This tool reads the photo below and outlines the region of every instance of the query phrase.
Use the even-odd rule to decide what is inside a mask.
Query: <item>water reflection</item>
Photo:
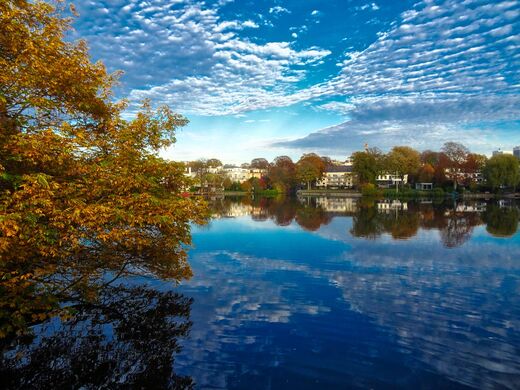
[[[362,237],[374,240],[387,233],[394,239],[408,239],[417,235],[419,229],[434,229],[440,232],[442,242],[447,247],[458,247],[470,239],[474,228],[486,224],[488,233],[498,237],[513,236],[517,231],[520,214],[518,207],[513,200],[500,202],[468,201],[463,202],[445,201],[418,201],[408,202],[396,200],[381,200],[333,197],[306,197],[298,199],[288,198],[264,198],[252,199],[248,197],[236,198],[215,198],[211,200],[214,218],[249,216],[255,221],[273,220],[278,226],[288,226],[294,221],[305,230],[316,231],[322,226],[329,224],[334,217],[343,216],[352,217],[354,223],[350,232],[354,237]]]
[[[511,237],[517,232],[520,215],[518,208],[514,207],[501,207],[495,204],[492,204],[488,206],[483,214],[483,219],[486,223],[486,230],[491,234],[497,237]]]
[[[55,318],[34,328],[35,337],[27,335],[9,340],[4,339],[0,345],[4,352],[0,362],[0,386],[5,389],[51,389],[106,388],[191,388],[194,382],[190,377],[176,375],[173,369],[174,356],[181,350],[178,339],[187,336],[192,325],[189,319],[192,300],[179,294],[142,287],[121,286],[108,287],[101,291],[95,302],[77,301],[73,304],[73,313],[64,318]]]
[[[229,388],[405,388],[516,388],[520,380],[520,262],[520,236],[514,233],[518,224],[518,208],[513,202],[494,203],[370,202],[353,199],[311,200],[272,199],[235,201],[215,199],[219,212],[210,229],[194,233],[196,248],[190,255],[196,277],[182,288],[183,292],[194,297],[199,306],[193,313],[194,329],[177,361],[180,372],[195,376],[200,387]],[[510,232],[513,218],[516,222],[513,236],[506,241],[494,235],[501,231]],[[492,219],[502,228],[485,227],[496,212],[502,217]]]
[[[31,333],[3,340],[0,370],[0,386],[30,388],[181,388],[186,387],[227,389],[324,388],[517,388],[520,381],[520,245],[518,205],[514,201],[486,202],[406,202],[343,198],[311,198],[211,199],[214,219],[207,227],[194,227],[194,247],[188,258],[194,277],[175,288],[167,277],[171,272],[161,274],[161,263],[145,272],[137,263],[130,263],[122,274],[114,267],[110,272],[125,283],[116,287],[107,274],[100,279],[106,283],[75,285],[62,303],[72,308],[66,317],[34,322]]]

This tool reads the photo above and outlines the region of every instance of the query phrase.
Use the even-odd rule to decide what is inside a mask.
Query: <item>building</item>
[[[399,175],[391,174],[382,174],[384,175],[379,175],[376,179],[376,183],[378,187],[383,188],[391,188],[396,186],[396,183],[399,187],[401,186],[408,183],[408,175],[404,175],[402,179]]]
[[[315,197],[316,205],[320,207],[327,212],[340,213],[355,213],[357,210],[357,199],[349,197]]]
[[[221,164],[220,166],[212,167],[208,167],[207,170],[208,173],[215,174],[221,173],[223,171],[223,167]]]
[[[378,212],[385,213],[389,213],[395,211],[404,211],[408,210],[408,203],[406,202],[402,202],[399,200],[384,200],[386,201],[381,201],[377,203],[377,206]]]
[[[419,183],[415,183],[415,189],[418,190],[425,191],[434,189],[433,188],[433,183],[429,182],[417,182]]]
[[[450,180],[454,180],[456,179],[458,183],[464,185],[468,185],[474,183],[480,184],[484,182],[484,177],[482,171],[464,171],[460,169],[454,169],[448,168],[444,170],[446,177]],[[504,154],[501,151],[500,154]]]
[[[267,175],[267,169],[254,168],[250,168],[249,170],[249,174],[250,178],[257,178],[259,179]]]
[[[333,166],[326,168],[321,179],[317,181],[316,186],[318,188],[339,189],[352,188],[354,184],[354,180],[352,166],[340,165],[342,166]]]
[[[230,166],[223,168],[223,171],[230,180],[234,182],[242,183],[252,178],[257,178],[259,179],[267,174],[267,169],[237,167],[236,166],[228,167]]]
[[[513,154],[516,158],[520,159],[520,146],[517,146],[513,148]]]
[[[496,150],[492,152],[492,156],[500,155],[504,153],[501,149],[497,149],[499,150]]]
[[[250,169],[244,168],[233,166],[235,167],[230,167],[224,168],[224,171],[226,175],[232,182],[236,182],[241,183],[248,180],[250,178],[249,173]]]

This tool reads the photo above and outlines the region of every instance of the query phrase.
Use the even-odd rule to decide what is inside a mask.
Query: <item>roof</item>
[[[350,173],[354,170],[352,170],[352,166],[330,166],[325,169],[325,173]]]

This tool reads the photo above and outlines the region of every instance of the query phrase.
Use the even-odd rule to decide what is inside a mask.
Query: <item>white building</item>
[[[400,186],[408,183],[408,175],[404,175],[402,179],[399,175],[391,174],[382,174],[384,175],[379,175],[376,180],[376,184],[381,188],[391,188],[396,186],[397,183],[399,187]]]
[[[253,168],[231,167],[227,167],[222,170],[230,180],[234,182],[242,183],[252,178],[261,178],[267,174],[267,170],[263,169]]]
[[[333,197],[316,197],[316,205],[319,206],[328,212],[347,213],[352,213],[357,211],[357,199],[348,197],[343,197],[339,198]]]
[[[397,211],[401,210],[404,211],[408,210],[408,203],[406,202],[402,202],[398,200],[386,200],[377,203],[377,207],[378,211],[384,213],[388,213],[392,211]]]
[[[223,168],[226,175],[232,182],[236,182],[241,183],[249,179],[249,169],[238,167],[231,167],[227,168]]]
[[[325,170],[321,179],[317,181],[316,186],[319,188],[328,188],[333,189],[348,188],[352,188],[354,184],[354,179],[352,170],[352,166],[344,166],[335,166],[329,167]]]

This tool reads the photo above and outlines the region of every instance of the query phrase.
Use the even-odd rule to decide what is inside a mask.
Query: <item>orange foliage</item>
[[[123,120],[120,114],[127,104],[111,102],[111,90],[116,76],[107,74],[102,63],[91,64],[85,42],[71,43],[62,40],[71,20],[61,18],[62,8],[37,1],[9,0],[0,2],[0,137],[0,337],[33,321],[42,319],[56,308],[57,299],[72,293],[95,297],[95,280],[108,271],[116,275],[130,273],[153,273],[161,277],[179,280],[191,275],[185,251],[190,242],[190,222],[203,223],[206,216],[205,204],[199,199],[181,196],[186,183],[181,165],[158,158],[157,151],[174,143],[176,130],[188,121],[165,106],[154,111],[147,101],[132,121]]]

